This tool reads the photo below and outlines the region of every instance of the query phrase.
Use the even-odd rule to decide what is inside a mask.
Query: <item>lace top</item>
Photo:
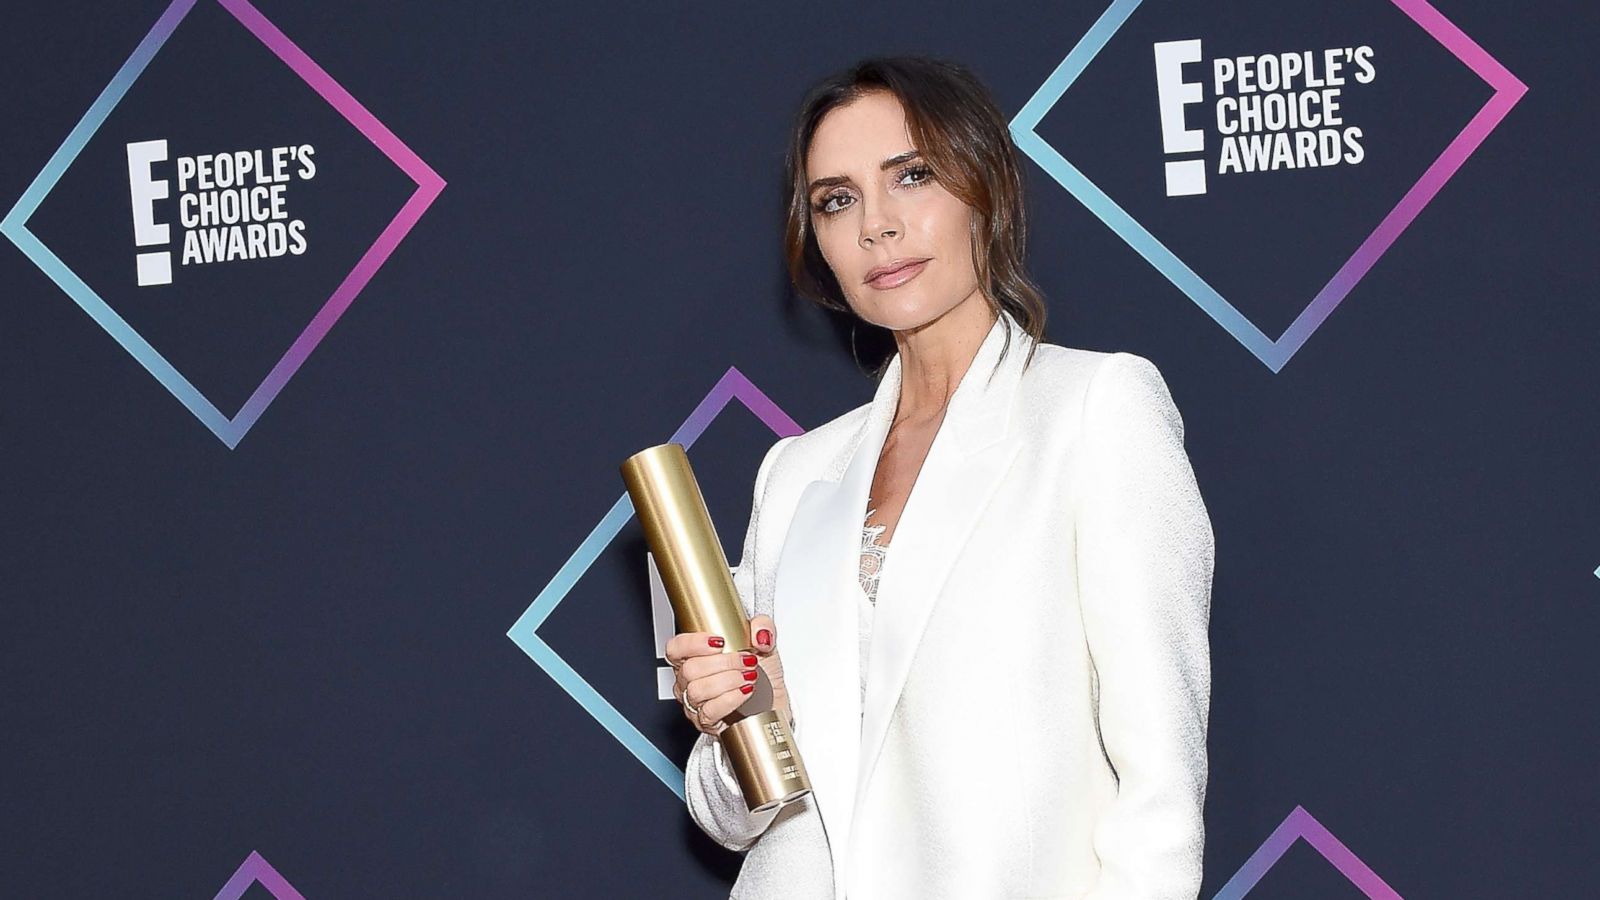
[[[886,525],[872,525],[863,523],[859,564],[859,580],[868,603],[875,604],[878,582],[887,551],[889,546],[879,544],[878,540],[886,529]],[[869,508],[866,514],[867,521],[875,514],[875,509]]]
[[[864,708],[868,657],[878,583],[889,546],[878,543],[878,539],[886,529],[886,525],[871,525],[863,522],[858,570],[858,578],[861,589],[857,605],[858,609],[860,674],[860,690]],[[875,511],[869,498],[866,519],[870,520]]]

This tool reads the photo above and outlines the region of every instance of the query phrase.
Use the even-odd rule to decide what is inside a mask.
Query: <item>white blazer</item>
[[[747,852],[732,898],[918,898],[1091,898],[1095,900],[1193,900],[1200,889],[1210,687],[1208,627],[1214,552],[1212,528],[1183,445],[1183,423],[1157,367],[1141,356],[1040,344],[1026,372],[1022,362],[1033,342],[1008,314],[1000,315],[954,393],[892,538],[878,588],[864,709],[858,673],[858,555],[870,483],[900,395],[900,358],[894,357],[870,402],[806,433],[776,441],[759,466],[749,527],[735,580],[748,613],[773,615],[794,717],[794,736],[814,786],[811,795],[758,815],[748,813],[719,742],[701,734],[686,764],[686,801],[694,822],[723,847]]]

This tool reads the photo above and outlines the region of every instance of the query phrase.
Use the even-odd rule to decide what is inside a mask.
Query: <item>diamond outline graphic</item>
[[[304,896],[297,890],[269,863],[257,851],[252,851],[215,896],[214,900],[240,900],[251,885],[258,882],[278,900],[305,900]]]
[[[173,1],[0,223],[0,230],[231,450],[244,437],[446,185],[445,181],[347,91],[246,0],[216,1],[418,185],[414,192],[234,416],[226,416],[25,226],[30,218],[198,0]]]
[[[1354,886],[1372,900],[1403,900],[1401,896],[1325,827],[1301,806],[1297,806],[1217,893],[1212,900],[1239,900],[1249,893],[1297,840],[1302,838],[1330,863]]]
[[[1494,93],[1387,214],[1277,340],[1270,338],[1036,133],[1036,127],[1144,0],[1114,0],[1014,117],[1009,126],[1016,145],[1271,370],[1276,374],[1284,367],[1528,90],[1527,86],[1425,0],[1390,0],[1493,89]]]
[[[596,720],[683,801],[685,797],[683,769],[666,756],[536,632],[635,514],[629,495],[624,492],[506,633],[514,642]],[[780,438],[800,434],[806,431],[736,368],[731,366],[668,440],[689,448],[732,401],[737,400]]]

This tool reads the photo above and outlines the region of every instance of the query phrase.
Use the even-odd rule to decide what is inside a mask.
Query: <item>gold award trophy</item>
[[[679,632],[707,632],[725,637],[724,653],[753,653],[749,624],[703,498],[683,447],[674,442],[645,449],[624,461],[621,472],[671,603]],[[810,792],[811,785],[787,724],[772,706],[772,691],[763,671],[758,667],[757,687],[739,707],[723,719],[728,724],[719,737],[750,812],[760,812]]]

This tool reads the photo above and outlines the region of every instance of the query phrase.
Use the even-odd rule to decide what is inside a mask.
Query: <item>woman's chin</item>
[[[913,331],[936,320],[948,312],[953,307],[947,303],[930,300],[921,292],[900,294],[908,288],[901,288],[896,290],[879,292],[879,296],[867,299],[867,308],[861,316],[866,321],[883,328],[898,332]]]

